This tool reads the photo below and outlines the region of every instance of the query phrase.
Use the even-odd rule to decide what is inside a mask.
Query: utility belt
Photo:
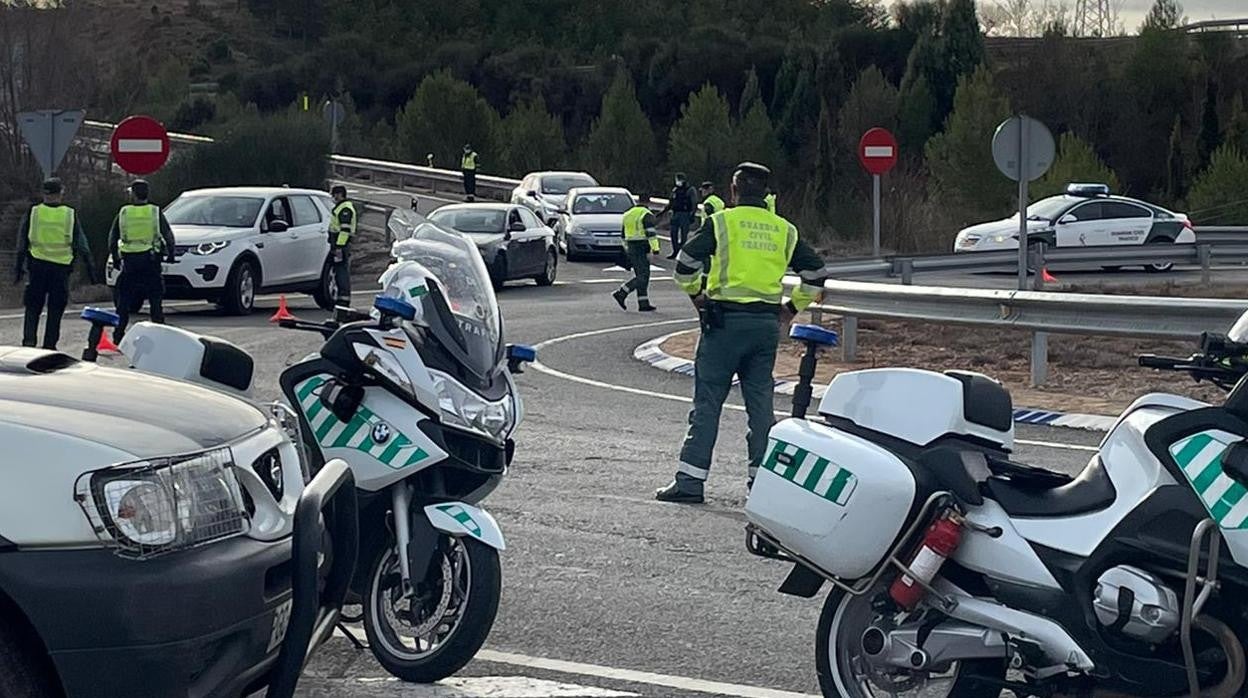
[[[752,315],[763,314],[773,315],[778,318],[780,314],[781,305],[763,302],[738,303],[717,301],[707,301],[699,311],[699,319],[703,332],[705,330],[723,328],[725,316],[736,314],[748,314]]]

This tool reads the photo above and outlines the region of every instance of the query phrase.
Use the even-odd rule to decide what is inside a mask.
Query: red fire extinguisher
[[[909,570],[925,584],[930,584],[947,558],[953,555],[960,543],[962,535],[962,525],[952,512],[947,512],[930,526],[926,533],[921,546],[908,564]],[[907,610],[913,610],[925,595],[925,588],[909,575],[904,573],[895,580],[889,591],[891,597],[898,605]]]

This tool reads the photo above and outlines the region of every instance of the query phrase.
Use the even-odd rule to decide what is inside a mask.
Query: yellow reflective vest
[[[331,242],[337,247],[344,247],[349,243],[356,230],[358,221],[357,212],[352,201],[344,200],[332,210],[329,227]],[[340,220],[340,214],[347,209],[351,214],[349,223],[343,224]]]
[[[633,241],[648,241],[652,251],[658,251],[659,245],[657,237],[649,235],[645,227],[645,218],[650,212],[648,208],[638,204],[624,213],[623,220],[623,235],[626,242]]]
[[[118,214],[119,239],[119,252],[127,254],[149,252],[155,248],[160,237],[159,223],[160,219],[160,208],[152,204],[124,205]]]
[[[781,304],[784,294],[783,281],[798,240],[798,230],[785,219],[765,209],[753,206],[742,206],[714,214],[711,218],[715,234],[716,248],[706,272],[706,295],[712,300],[737,303],[761,302]]]
[[[28,232],[29,253],[33,258],[52,263],[70,266],[73,260],[72,246],[75,223],[75,212],[71,207],[63,205],[59,206],[49,206],[45,204],[40,204],[33,207],[30,212]]]
[[[463,154],[461,162],[461,168],[466,171],[475,171],[477,168],[477,164],[478,154],[474,151]]]
[[[726,203],[717,194],[711,194],[705,198],[698,208],[698,222],[700,227],[704,224],[708,217],[706,210],[708,205],[711,210],[711,215],[726,210]]]

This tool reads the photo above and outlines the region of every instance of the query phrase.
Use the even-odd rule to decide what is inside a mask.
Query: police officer
[[[675,259],[681,247],[688,236],[694,217],[696,193],[693,187],[687,181],[684,173],[675,173],[675,184],[666,206],[659,212],[658,216],[671,212],[671,221],[670,226],[672,251],[667,259]]]
[[[726,205],[722,198],[716,195],[714,183],[707,181],[703,181],[699,188],[699,192],[702,198],[702,201],[698,208],[698,225],[699,229],[704,225],[711,215],[725,209]]]
[[[357,229],[358,215],[353,202],[348,199],[345,186],[336,185],[331,188],[331,195],[335,203],[330,219],[329,230],[329,239],[331,247],[331,262],[337,289],[336,305],[340,308],[350,308],[351,301],[350,262],[350,243]]]
[[[773,373],[780,328],[821,293],[823,260],[809,245],[800,240],[796,226],[767,210],[764,198],[770,171],[760,164],[743,163],[737,167],[732,184],[734,207],[715,213],[690,239],[677,258],[675,280],[691,297],[703,321],[695,362],[694,401],[675,479],[655,494],[660,502],[703,502],[703,482],[708,478],[722,406],[737,375],[748,416],[749,485],[762,459],[773,418]],[[798,271],[802,281],[789,300],[784,300],[782,280],[788,268]]]
[[[641,194],[635,206],[626,211],[623,217],[623,232],[625,252],[633,271],[634,276],[611,294],[621,308],[627,309],[626,300],[631,291],[636,291],[638,300],[638,310],[642,312],[653,312],[657,308],[649,303],[648,292],[650,269],[649,255],[659,253],[660,246],[655,227],[656,218],[646,205],[650,199],[647,194]]]
[[[130,184],[129,193],[132,203],[122,207],[114,220],[109,233],[108,244],[111,257],[121,267],[117,283],[119,300],[117,309],[120,321],[114,332],[114,341],[120,342],[128,325],[131,313],[138,312],[145,300],[148,304],[152,322],[163,324],[165,320],[163,312],[163,277],[161,261],[176,262],[173,232],[161,209],[149,201],[150,187],[146,180],[136,179]]]
[[[478,155],[476,151],[472,149],[471,144],[465,144],[463,148],[463,155],[461,161],[461,170],[463,178],[463,183],[466,201],[471,202],[475,200],[476,184],[476,173],[478,166]]]
[[[43,202],[32,207],[20,220],[17,236],[15,283],[20,283],[25,272],[29,270],[29,279],[24,296],[25,309],[22,346],[35,348],[40,317],[46,304],[48,313],[42,348],[55,350],[59,339],[61,319],[68,302],[68,284],[73,262],[76,258],[85,264],[92,283],[99,283],[92,265],[89,244],[74,210],[62,202],[63,186],[58,178],[48,178],[42,184]]]

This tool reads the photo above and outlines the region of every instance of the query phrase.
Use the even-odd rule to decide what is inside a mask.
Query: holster
[[[724,325],[724,309],[722,303],[712,302],[706,302],[699,311],[699,318],[702,331],[704,332],[714,329],[722,328]]]

